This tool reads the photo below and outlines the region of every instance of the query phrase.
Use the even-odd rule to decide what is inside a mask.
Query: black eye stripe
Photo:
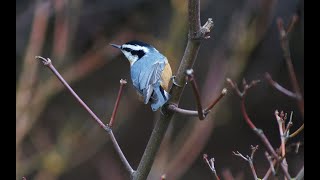
[[[137,50],[139,51],[133,50],[131,52],[132,55],[137,55],[139,59],[143,57],[145,54],[146,53],[142,50]]]
[[[124,47],[123,49],[122,47],[123,50],[129,52],[133,55],[137,55],[139,60],[141,58],[145,55],[145,52],[142,50],[132,50],[134,49]]]
[[[124,50],[128,52],[131,52],[133,50],[129,48],[121,48]]]

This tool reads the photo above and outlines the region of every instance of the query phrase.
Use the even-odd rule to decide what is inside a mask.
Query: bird
[[[169,63],[166,57],[162,54],[153,46],[144,42],[136,40],[132,40],[121,45],[111,44],[110,45],[116,48],[121,50],[121,51],[130,63],[130,73],[132,82],[139,95],[142,97],[144,104],[148,104],[150,101],[152,111],[156,111],[166,103],[167,103],[171,96],[168,92],[169,90],[169,84],[172,77],[172,71]]]

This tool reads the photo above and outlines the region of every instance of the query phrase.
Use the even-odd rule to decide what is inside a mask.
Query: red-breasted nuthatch
[[[166,103],[170,97],[168,90],[169,83],[172,75],[172,71],[167,59],[167,58],[152,46],[146,43],[137,40],[133,40],[121,45],[109,44],[114,47],[120,49],[130,63],[131,76],[132,82],[134,86],[138,92],[143,97],[144,105],[151,101],[151,107],[153,111],[156,111]]]

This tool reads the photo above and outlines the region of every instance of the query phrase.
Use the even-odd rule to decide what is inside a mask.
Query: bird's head
[[[150,51],[154,49],[155,48],[148,44],[140,41],[134,40],[132,41],[130,41],[121,45],[111,44],[110,45],[121,50],[122,52],[130,62],[130,65],[133,65],[136,61],[140,59],[150,52]]]

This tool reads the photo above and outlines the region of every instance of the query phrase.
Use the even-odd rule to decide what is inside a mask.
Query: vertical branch
[[[277,109],[275,112],[275,116],[278,124],[280,136],[281,142],[281,156],[284,157],[285,157],[286,150],[285,149],[285,140],[286,142],[285,138],[286,140],[284,133],[283,124],[284,126],[284,120],[279,113]],[[283,114],[283,112],[280,113]]]
[[[288,68],[290,80],[293,87],[294,91],[296,94],[298,99],[298,103],[299,109],[302,115],[303,118],[304,116],[304,102],[300,89],[297,79],[292,62],[292,61],[289,44],[288,36],[288,32],[292,29],[294,25],[297,21],[298,20],[298,16],[294,15],[296,16],[293,16],[290,24],[286,31],[283,25],[283,20],[279,18],[277,22],[280,36],[281,40],[280,38],[281,47],[283,51],[283,55]]]
[[[185,74],[186,70],[192,68],[197,56],[200,47],[201,39],[210,38],[206,35],[212,30],[213,24],[212,19],[208,19],[207,23],[202,27],[200,25],[200,0],[188,0],[188,9],[189,31],[188,43],[183,56],[179,67],[177,71],[173,86],[170,91],[171,97],[168,104],[179,104],[180,99],[186,83]],[[136,171],[133,177],[134,180],[146,180],[149,173],[157,152],[160,146],[162,140],[170,122],[174,113],[175,112],[170,111],[166,105],[161,109],[162,113],[160,119],[156,123],[149,140],[146,148]]]

